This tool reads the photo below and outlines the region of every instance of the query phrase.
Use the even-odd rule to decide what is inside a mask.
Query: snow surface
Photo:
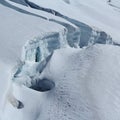
[[[84,0],[70,0],[70,4],[67,4],[61,0],[28,0],[36,4],[46,8],[50,8],[54,10],[58,11],[64,15],[69,16],[69,17],[77,20],[87,24],[91,26],[95,26],[111,35],[114,39],[115,41],[119,42],[120,36],[119,34],[117,34],[120,28],[120,23],[119,25],[120,17],[120,13],[115,11],[112,7],[108,5],[107,0],[88,0],[90,1]],[[115,0],[112,0],[113,2],[115,1],[115,3],[119,4],[119,1]]]
[[[120,93],[119,95],[120,85],[119,79],[120,71],[120,44],[120,36],[119,32],[120,28],[120,12],[119,10],[120,4],[119,0],[111,0],[110,4],[107,0],[65,0],[1,0],[0,5],[0,69],[0,120],[119,120],[120,116]],[[7,99],[7,95],[10,95],[15,94],[13,95],[25,105],[22,109],[17,109],[13,107]],[[49,88],[50,86],[52,90],[41,91],[41,88],[37,90],[37,88],[33,89],[33,85],[40,87],[41,87],[41,79],[46,79],[52,81],[54,87],[51,87],[49,82],[43,84]],[[38,47],[40,47],[42,59],[36,58],[36,51]],[[27,2],[32,2],[36,4],[39,9],[32,8]],[[54,40],[58,40],[59,41],[54,47]],[[16,66],[15,66],[18,61],[22,62]],[[53,51],[48,51],[48,46]],[[56,45],[60,45],[57,49]],[[50,45],[47,44],[52,41]],[[56,33],[58,37],[55,37]],[[28,51],[31,54],[27,54]],[[32,44],[28,43],[32,42]],[[39,82],[40,86],[38,86]]]
[[[118,8],[119,10],[120,8],[120,1],[118,0],[114,0],[110,2],[111,6],[112,4],[113,6]]]
[[[119,111],[120,104],[119,101],[120,97],[119,92],[120,87],[119,86],[120,65],[119,60],[120,59],[119,55],[120,49],[119,47],[115,47],[111,45],[97,45],[89,47],[82,49],[74,49],[68,48],[55,51],[54,55],[45,69],[40,78],[49,78],[55,82],[55,87],[51,91],[45,92],[38,92],[25,87],[21,87],[14,85],[14,92],[15,96],[25,104],[25,108],[21,109],[22,110],[17,110],[8,104],[3,120],[14,120],[18,119],[27,120],[45,120],[49,119],[54,120],[65,120],[63,119],[70,120],[78,120],[82,119],[91,120],[117,120],[120,118]]]

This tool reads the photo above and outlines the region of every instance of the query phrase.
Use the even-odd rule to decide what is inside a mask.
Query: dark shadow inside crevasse
[[[35,60],[35,62],[39,62],[41,57],[40,52],[41,54],[40,49],[38,46],[36,49]]]
[[[30,88],[37,91],[44,92],[51,90],[55,87],[55,83],[53,81],[46,79],[41,79],[43,80],[39,79],[37,79],[32,82],[32,86]]]

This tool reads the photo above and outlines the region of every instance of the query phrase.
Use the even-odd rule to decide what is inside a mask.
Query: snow
[[[119,32],[120,28],[119,20],[120,22],[120,12],[119,10],[120,4],[119,0],[111,0],[110,4],[107,0],[88,0],[28,0],[43,8],[44,10],[34,9],[23,0],[1,0],[0,3],[0,45],[0,97],[0,120],[73,120],[119,120],[120,116],[120,93],[119,95],[120,85],[119,79],[120,71],[120,46],[119,48],[120,38]],[[14,108],[7,97],[12,94],[16,97],[15,98],[23,103],[24,107],[21,109]],[[44,8],[52,9],[52,14],[46,10]],[[59,12],[60,15],[56,16]],[[58,13],[55,13],[56,10]]]
[[[50,108],[47,108],[51,111],[49,116],[53,117],[47,117],[53,119],[51,120],[60,119],[68,119],[77,120],[82,119],[82,120],[86,119],[93,120],[93,119],[98,120],[115,120],[119,119],[119,88],[120,90],[119,83],[119,76],[120,72],[119,55],[120,49],[119,47],[115,47],[108,45],[94,45],[96,46],[85,48],[87,49],[79,50],[62,50],[56,51],[51,60],[48,66],[45,70],[43,74],[43,77],[47,77],[46,76],[54,81],[56,86],[52,93],[54,98],[55,99],[51,98],[47,101],[51,100],[49,104],[52,104]],[[53,111],[51,110],[56,111],[53,116],[51,115]],[[41,117],[38,119],[42,119]],[[66,104],[69,103],[69,105]]]
[[[119,10],[120,8],[120,1],[118,0],[114,0],[110,2],[111,6],[112,4],[113,6],[118,8]]]
[[[97,45],[89,47],[82,49],[75,49],[71,48],[63,49],[55,51],[55,52],[52,58],[42,74],[41,73],[41,78],[48,78],[55,82],[55,87],[51,91],[45,92],[41,92],[32,90],[23,86],[21,87],[15,85],[14,87],[15,95],[25,104],[25,108],[20,110],[13,109],[10,105],[6,107],[5,117],[9,117],[3,120],[8,120],[10,119],[15,120],[18,118],[24,120],[30,120],[39,119],[37,120],[46,119],[58,120],[65,119],[70,119],[74,120],[85,119],[94,120],[92,119],[99,120],[118,120],[120,116],[119,115],[119,88],[120,90],[119,83],[120,66],[119,62],[120,56],[119,58],[120,47],[115,47],[111,45]],[[17,116],[13,115],[16,112]],[[33,99],[30,98],[35,98]]]
[[[77,20],[87,24],[87,25],[94,26],[95,26],[111,35],[115,41],[119,42],[120,36],[120,35],[117,34],[117,30],[118,32],[120,28],[119,20],[120,22],[120,13],[115,11],[112,7],[107,4],[107,0],[100,0],[96,2],[96,0],[88,0],[90,1],[84,0],[70,0],[70,4],[67,4],[61,0],[42,0],[28,0],[36,4],[46,8],[50,8],[55,10],[58,11],[64,15],[68,16],[69,17]],[[117,2],[118,4],[120,3],[118,2]],[[115,0],[111,0],[113,1]]]
[[[23,54],[23,59],[27,61],[35,62],[35,60],[38,62],[40,62],[47,58],[55,49],[58,49],[63,48],[68,46],[68,44],[66,38],[66,34],[65,30],[61,30],[63,31],[59,31],[59,33],[55,32],[56,33],[48,33],[42,36],[34,38],[33,40],[27,42],[24,47],[23,50],[24,56]],[[36,60],[35,56],[36,57],[37,54],[37,60]]]
[[[20,58],[22,48],[26,41],[31,39],[37,36],[39,36],[45,32],[51,32],[58,31],[58,30],[63,28],[54,23],[48,24],[50,23],[42,19],[35,17],[27,15],[22,14],[12,10],[2,6],[0,7],[1,11],[4,10],[4,12],[0,12],[1,20],[1,26],[2,30],[0,31],[1,39],[1,46],[3,46],[0,50],[1,59],[2,59],[9,62],[7,58],[9,56],[11,61],[13,62],[15,62],[11,60],[13,60],[17,57]],[[8,55],[12,53],[13,54],[12,56],[10,55]],[[47,28],[43,27],[46,26],[47,26]],[[4,54],[1,53],[4,51]],[[37,25],[40,24],[40,26]],[[12,33],[15,32],[15,34]],[[11,19],[8,18],[10,17]],[[8,33],[7,35],[5,34]]]
[[[40,18],[24,14],[11,9],[0,4],[0,17],[1,15],[0,24],[1,29],[0,32],[0,67],[1,65],[0,74],[0,83],[1,89],[0,96],[3,96],[5,91],[8,84],[8,82],[6,82],[11,80],[12,73],[12,69],[14,68],[14,66],[19,59],[21,59],[22,52],[22,48],[26,42],[26,41],[38,36],[42,35],[45,32],[58,32],[58,31],[63,29],[63,27],[57,24],[50,22],[44,20]],[[2,97],[0,97],[0,102],[2,99]],[[0,3],[3,2],[5,1],[1,1]],[[38,26],[39,25],[41,26]],[[48,27],[45,27],[46,26]]]

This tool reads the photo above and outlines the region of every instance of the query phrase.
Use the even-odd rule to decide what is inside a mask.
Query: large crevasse
[[[36,37],[32,40],[28,41],[23,48],[23,53],[22,58],[24,61],[39,62],[43,61],[46,58],[56,49],[65,48],[68,44],[67,45],[66,35],[66,31],[67,31],[65,28],[64,30],[58,33],[59,32],[47,33],[41,36],[37,37]]]
[[[54,50],[63,48],[70,47],[78,48],[86,46],[93,45],[97,43],[102,44],[113,44],[112,39],[110,36],[105,33],[105,32],[94,29],[88,32],[89,33],[89,37],[85,35],[87,33],[85,32],[83,34],[83,29],[82,28],[82,33],[79,29],[75,29],[67,26],[67,27],[60,31],[61,32],[57,32],[47,33],[42,35],[34,38],[34,39],[27,41],[23,48],[22,57],[22,61],[24,61],[23,63],[18,65],[13,77],[13,80],[22,84],[29,86],[31,85],[31,78],[33,79],[36,74],[37,73],[41,73],[47,64],[51,57],[54,51]],[[70,30],[72,30],[71,34],[70,31]],[[75,31],[75,32],[72,31],[76,30]],[[24,77],[24,81],[23,79]],[[30,80],[30,84],[29,82]]]

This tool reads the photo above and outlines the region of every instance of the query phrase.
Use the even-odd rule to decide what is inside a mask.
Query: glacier
[[[39,37],[34,38],[34,39],[27,42],[23,48],[23,53],[24,55],[23,60],[27,61],[40,62],[42,61],[47,57],[56,49],[58,49],[63,48],[67,46],[66,33],[64,28],[64,31],[62,31],[58,33],[46,33],[46,34]]]
[[[120,118],[119,111],[120,104],[119,85],[120,65],[119,60],[120,44],[118,31],[120,30],[119,19],[120,21],[119,0],[111,0],[110,4],[107,0],[96,1],[96,0],[53,0],[1,0],[0,3],[0,25],[2,29],[0,31],[0,67],[1,65],[0,74],[0,86],[1,90],[0,95],[0,120],[62,120],[117,120]],[[13,99],[12,103],[9,99],[9,95]],[[17,108],[15,102],[20,103]]]

